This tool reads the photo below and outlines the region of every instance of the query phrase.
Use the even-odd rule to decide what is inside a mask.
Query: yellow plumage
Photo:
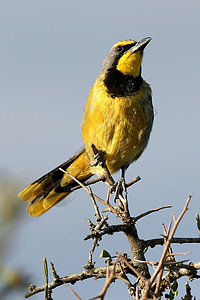
[[[49,173],[34,182],[24,189],[19,195],[21,199],[30,203],[27,210],[30,215],[35,216],[39,216],[70,194],[72,188],[77,185],[70,177],[58,169],[61,167],[76,178],[83,182],[95,174],[101,175],[102,171],[101,166],[90,166],[94,163],[92,146],[90,145],[94,144],[96,148],[105,152],[105,161],[110,172],[113,173],[123,167],[127,168],[131,163],[139,158],[147,145],[152,127],[153,123],[153,110],[151,98],[151,87],[141,78],[141,67],[143,50],[150,40],[150,37],[137,42],[131,40],[119,42],[113,46],[108,55],[104,61],[102,69],[89,94],[84,113],[82,124],[82,135],[85,146],[79,153],[63,164]]]

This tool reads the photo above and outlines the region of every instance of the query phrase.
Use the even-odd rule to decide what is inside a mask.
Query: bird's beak
[[[130,49],[128,50],[131,51],[133,53],[134,53],[139,50],[141,51],[145,50],[144,49],[151,40],[153,38],[149,37],[146,37],[148,38],[145,38],[139,41]]]

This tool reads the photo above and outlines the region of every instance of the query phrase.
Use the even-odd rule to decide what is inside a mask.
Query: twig
[[[94,196],[90,187],[89,186],[90,196],[90,197],[92,201],[94,207],[96,219],[97,224],[95,225],[89,220],[88,220],[91,233],[97,233],[105,227],[105,228],[108,226],[107,222],[108,216],[101,216],[100,212],[95,200]],[[91,251],[90,251],[88,264],[87,265],[89,264],[89,267],[91,267],[91,263],[94,268],[94,264],[92,264],[92,254],[94,251],[96,246],[98,246],[98,242],[101,238],[100,234],[92,237],[93,239],[93,246]]]
[[[128,225],[124,224],[121,224],[117,225],[111,225],[106,227],[101,230],[97,231],[95,231],[92,233],[88,235],[83,239],[86,240],[96,237],[100,237],[106,234],[110,234],[111,235],[116,232],[125,232],[127,229]]]
[[[132,242],[129,241],[131,247],[133,267],[122,255],[118,255],[128,268],[125,272],[133,274],[138,280],[140,288],[146,287],[145,293],[142,295],[147,297],[142,299],[147,299],[152,291],[156,289],[157,295],[153,292],[154,298],[160,296],[158,294],[172,282],[182,276],[190,276],[198,279],[197,271],[200,267],[200,262],[186,265],[182,264],[187,260],[183,260],[179,262],[166,261],[167,254],[168,255],[173,257],[179,253],[168,253],[171,243],[200,243],[200,238],[174,238],[173,236],[180,221],[187,209],[191,196],[190,195],[182,212],[177,220],[174,218],[175,222],[173,228],[171,229],[171,220],[168,227],[168,231],[164,230],[164,238],[144,241],[137,236],[137,231],[133,222],[151,213],[165,208],[169,208],[171,206],[164,206],[152,210],[142,214],[137,217],[132,219],[134,221],[129,225],[126,224],[109,226],[105,228],[102,228],[103,221],[97,205],[95,199],[110,207],[113,212],[120,217],[120,212],[119,212],[109,204],[109,192],[106,201],[93,194],[90,188],[85,187],[85,184],[82,183],[65,171],[60,169],[67,174],[77,182],[89,193],[92,200],[95,211],[96,219],[98,219],[95,231],[89,235],[84,239],[94,238],[98,239],[105,234],[113,234],[114,232],[123,231],[127,236],[131,236]],[[46,274],[45,277],[45,285],[37,288],[33,287],[29,293],[25,295],[25,299],[35,294],[44,291],[46,292],[50,300],[49,294],[55,287],[68,283],[73,284],[78,281],[81,281],[88,278],[107,278],[104,288],[105,288],[105,294],[103,290],[100,295],[102,300],[111,283],[116,279],[122,279],[129,287],[131,284],[127,278],[125,273],[123,277],[122,267],[116,262],[114,266],[107,266],[103,268],[96,268],[92,267],[82,272],[61,278],[58,276],[53,265],[51,266],[53,277],[53,281],[48,284],[48,272],[46,281]],[[143,253],[145,246],[150,247],[163,244],[166,239],[165,245],[161,259],[157,264],[156,270],[150,279],[148,277],[148,267],[147,270],[139,266],[149,263],[139,254]],[[162,277],[156,282],[155,280],[164,268],[164,266],[170,266],[170,271]],[[152,262],[153,266],[156,266],[156,263]],[[141,284],[142,281],[145,284]]]
[[[192,196],[192,194],[190,194],[187,200],[183,210],[182,211],[177,220],[175,220],[175,222],[170,234],[169,233],[169,238],[167,239],[165,247],[162,255],[157,269],[152,276],[150,280],[151,282],[152,283],[155,279],[158,273],[160,268],[162,265],[164,261],[169,247],[172,239],[174,235],[178,225],[180,222],[188,207],[190,200]]]
[[[155,280],[157,276],[162,269],[163,268],[163,264],[165,260],[167,253],[168,250],[171,243],[171,241],[174,235],[178,225],[180,222],[188,207],[192,194],[190,194],[182,211],[177,220],[174,217],[174,225],[171,231],[171,232],[167,238],[163,252],[159,262],[158,266],[149,280],[148,285],[147,283],[146,288],[142,298],[145,299],[146,296],[147,298],[152,284]]]
[[[79,273],[71,274],[65,277],[60,277],[59,280],[54,280],[50,283],[48,285],[48,289],[52,290],[59,286],[60,286],[66,283],[70,283],[73,284],[77,282],[77,281],[81,281],[86,279],[93,278],[97,279],[100,278],[104,278],[106,277],[107,267],[102,267],[100,268],[94,268],[89,270],[85,270]],[[44,286],[31,288],[33,289],[25,295],[25,298],[29,298],[31,296],[41,292],[45,290],[45,284]],[[120,273],[121,272],[121,268],[118,266],[116,266],[115,271],[116,273]],[[113,271],[112,270],[112,266],[109,267],[109,272]]]
[[[94,198],[100,202],[107,206],[108,210],[109,210],[122,220],[123,222],[130,223],[131,220],[130,215],[128,208],[128,203],[126,198],[124,199],[120,194],[117,199],[119,205],[119,209],[115,209],[109,202],[110,190],[108,193],[106,200],[104,200],[99,197],[93,193],[92,193],[91,189],[86,187],[86,185],[81,182],[76,178],[66,171],[61,168],[58,169],[69,176],[83,188],[87,191],[87,192],[93,199],[94,201]],[[114,183],[114,181],[104,161],[102,165],[101,163],[102,168],[104,168],[104,177],[102,178],[106,178],[106,181],[111,187]],[[128,183],[129,186],[133,185],[133,184],[139,180],[141,180],[139,176],[134,179]],[[97,149],[96,149],[94,145],[93,146],[96,150],[93,149],[94,153],[96,153]]]
[[[90,193],[90,197],[92,201],[92,203],[94,207],[96,219],[97,222],[102,219],[101,218],[101,217],[98,206],[97,206],[94,196],[90,187],[89,186]]]
[[[166,258],[165,261],[163,263],[157,276],[156,288],[155,289],[155,294],[158,294],[161,282],[164,269],[165,264],[166,262]],[[164,224],[162,224],[165,237],[164,238],[165,245],[167,240],[167,239],[169,235],[171,229],[172,219],[171,217],[170,221],[167,232]],[[172,249],[170,245],[168,248],[168,255],[170,251],[171,253],[172,251]],[[174,256],[172,259],[174,260]]]
[[[169,258],[171,256],[185,255],[187,255],[191,253],[191,251],[187,251],[189,252],[181,253],[168,253]]]
[[[132,271],[138,279],[140,279],[144,282],[146,282],[148,279],[139,273],[136,268],[133,267],[127,260],[124,256],[121,255],[119,256],[122,261],[127,265],[130,270],[132,270]],[[116,253],[119,255],[117,252]]]
[[[191,243],[200,243],[200,238],[172,238],[171,240],[171,244],[174,243],[172,244],[176,243],[180,244]],[[164,243],[164,238],[158,238],[156,239],[152,239],[144,241],[145,246],[148,247],[154,248],[157,245],[161,245],[161,247]]]
[[[45,294],[45,300],[48,300],[49,299],[48,294],[49,294],[48,291],[48,271],[47,262],[46,258],[43,258],[44,273],[45,277],[45,290],[44,288]]]
[[[136,222],[140,219],[150,214],[158,211],[164,209],[173,207],[170,205],[166,206],[164,206],[150,210],[146,212],[141,214],[138,216],[133,218],[134,222]]]
[[[85,182],[84,183],[85,186],[91,185],[101,181],[105,182],[105,176],[103,175],[101,176],[100,176],[96,178],[89,180]],[[126,184],[125,185],[126,188],[130,187],[134,184],[141,180],[141,179],[138,175],[137,177],[133,179],[129,182]],[[82,188],[83,187],[79,185],[74,187],[73,187],[69,190],[74,191],[78,189]],[[64,170],[60,168],[61,172],[62,171]]]
[[[54,265],[51,261],[50,263],[50,266],[53,278],[55,281],[60,279],[60,278],[57,273],[55,269]]]
[[[78,300],[82,300],[81,299],[78,295],[69,285],[70,284],[65,283],[65,284],[68,288]]]
[[[108,207],[110,211],[117,215],[119,218],[120,216],[120,215],[117,210],[116,210],[106,201],[102,199],[93,193],[94,198],[100,202],[104,204]],[[90,195],[91,189],[89,189],[81,182],[76,178],[66,171],[61,168],[58,169],[61,170],[61,171],[69,176],[75,181]]]
[[[177,265],[180,264],[190,261],[188,260],[183,260],[179,261],[175,262],[175,261],[166,262],[165,261],[163,265],[166,266],[177,264]],[[135,260],[135,261],[140,263],[149,264],[149,265],[155,267],[153,266],[158,266],[159,262],[157,261],[152,262],[154,261],[147,261]]]
[[[196,262],[198,263],[192,263],[188,265],[182,264],[178,265],[174,265],[170,267],[170,271],[163,276],[162,283],[161,287],[160,292],[161,293],[165,290],[167,286],[182,277],[185,276],[189,277],[192,281],[193,278],[200,278],[199,274],[198,276],[196,271],[200,269],[200,262]],[[195,266],[196,264],[197,268]]]
[[[168,229],[167,232],[164,224],[162,224],[165,237],[164,236],[165,241],[166,239],[169,235],[171,228],[171,224],[169,223]],[[173,251],[171,246],[170,244],[168,251],[167,257],[168,255],[168,257],[171,256],[171,260],[175,261],[175,256],[174,258]]]
[[[92,233],[94,232],[98,232],[103,228],[101,227],[107,226],[107,222],[108,216],[102,216],[100,220],[99,219],[96,225],[96,226],[89,220],[88,219],[90,229]],[[95,247],[98,245],[98,242],[101,238],[101,236],[97,236],[93,238],[94,242],[93,241],[93,246],[91,251],[94,252]]]
[[[166,238],[169,237],[170,232],[172,224],[172,216],[171,218],[168,226],[167,233],[164,225],[163,223],[164,230],[164,234],[166,235]]]
[[[89,300],[92,300],[97,299],[97,298],[102,300],[103,298],[104,300],[104,297],[110,285],[113,281],[114,280],[116,279],[115,268],[116,270],[116,265],[119,259],[119,255],[118,254],[117,258],[113,264],[112,269],[110,275],[109,274],[109,261],[107,261],[107,266],[106,279],[105,284],[102,290],[99,295],[94,297]]]
[[[141,178],[142,177],[138,176],[136,177],[129,182],[125,184],[126,189],[127,188],[131,186],[141,180]]]
[[[120,275],[120,276],[116,274],[116,266],[121,256],[119,253],[113,265],[113,267],[111,272],[110,274],[109,267],[109,261],[107,261],[107,271],[105,284],[102,290],[99,294],[99,295],[92,298],[89,300],[100,299],[104,299],[106,293],[109,287],[114,280],[118,279],[124,281],[125,283],[129,288],[132,287],[132,286],[127,276],[124,277]]]
[[[88,271],[86,270],[82,272],[68,275],[69,276],[59,278],[59,280],[54,280],[50,283],[48,284],[48,288],[52,290],[59,286],[64,285],[62,284],[69,283],[73,284],[79,281],[83,281],[84,279],[95,278],[95,279],[102,278],[106,278],[107,268],[108,267],[104,267],[100,268],[95,268]],[[177,279],[183,276],[194,276],[196,272],[196,271],[200,269],[200,262],[195,262],[197,263],[192,263],[188,265],[174,266],[173,269],[173,273],[168,273],[164,275],[164,281],[165,279],[167,285]],[[45,289],[45,284],[44,286],[36,287],[32,287],[31,291],[26,294],[25,297],[26,298],[32,297],[31,296],[44,291]],[[116,266],[115,271],[116,275],[121,273],[121,268],[120,266]],[[112,266],[109,267],[109,272],[113,271],[112,270]],[[133,267],[131,265],[127,264],[129,268]],[[163,284],[163,288],[165,287]]]
[[[100,181],[105,181],[105,177],[103,176],[99,176],[99,177],[89,180],[85,182],[84,183],[85,186],[91,185],[96,183]],[[72,186],[71,191],[74,191],[83,187],[79,185],[77,186],[73,187]]]
[[[129,279],[126,274],[126,271],[124,269],[124,265],[123,267],[121,261],[119,261],[121,269],[121,273],[120,276],[124,278],[126,280],[125,283],[126,284],[129,291],[129,293],[132,297],[134,292],[134,287],[130,280]]]
[[[76,182],[85,190],[90,194],[90,189],[86,188],[86,186],[80,181],[72,175],[63,169],[61,168],[59,168],[59,170],[71,177],[75,182]]]

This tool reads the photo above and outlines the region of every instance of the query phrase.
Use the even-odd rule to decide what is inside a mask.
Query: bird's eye
[[[119,44],[116,48],[117,52],[122,52],[123,51],[123,47],[120,45]]]

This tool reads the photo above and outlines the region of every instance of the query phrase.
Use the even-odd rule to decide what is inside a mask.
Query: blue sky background
[[[0,138],[1,142],[0,171],[1,178],[10,177],[16,178],[24,182],[23,187],[69,158],[83,146],[80,129],[83,111],[87,96],[101,68],[103,60],[114,43],[122,39],[141,39],[150,35],[153,39],[146,49],[143,62],[143,76],[152,86],[155,111],[155,122],[149,145],[141,158],[127,170],[127,181],[140,174],[143,180],[129,190],[130,211],[135,216],[147,210],[170,203],[174,208],[146,217],[137,223],[140,238],[156,238],[162,234],[162,222],[167,225],[173,212],[178,216],[189,194],[194,193],[189,209],[177,231],[176,236],[183,237],[198,237],[195,222],[195,212],[200,212],[199,155],[200,151],[199,116],[200,107],[199,92],[200,66],[200,2],[192,0],[162,1],[155,0],[147,1],[105,1],[20,0],[16,1],[1,0],[0,5],[0,35],[1,39],[0,54]],[[59,275],[62,276],[82,270],[81,266],[86,264],[92,241],[83,242],[83,238],[88,232],[86,217],[93,218],[93,208],[88,196],[83,190],[71,195],[69,206],[66,200],[40,218],[32,218],[25,213],[15,231],[5,260],[10,265],[23,270],[32,276],[31,282],[41,286],[44,282],[42,260],[44,256],[50,261],[54,262]],[[105,237],[94,255],[97,267],[103,263],[98,257],[103,247],[113,255],[116,249],[130,253],[126,240],[121,233],[112,237]],[[74,288],[81,298],[86,299],[93,297],[99,292],[105,281],[90,280],[76,284]],[[109,291],[106,299],[130,299],[123,283],[115,283]],[[200,245],[183,245],[173,247],[174,251],[182,252],[193,251],[187,257],[199,262]],[[53,295],[54,299],[75,299],[65,286],[56,289]],[[151,249],[147,255],[147,259],[158,260],[162,247],[158,247],[156,251]],[[94,190],[103,196],[107,191],[100,183]],[[192,282],[193,291],[198,297],[199,284]],[[13,295],[12,299],[17,300],[22,299],[23,293]],[[182,280],[180,291],[182,297],[185,280]],[[43,294],[32,298],[36,300],[43,299]],[[117,222],[115,218],[111,217],[111,222]]]

